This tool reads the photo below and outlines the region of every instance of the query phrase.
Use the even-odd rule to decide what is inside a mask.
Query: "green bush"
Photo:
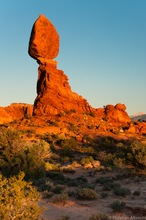
[[[8,146],[12,144],[14,142],[18,140],[21,140],[21,133],[22,135],[21,131],[18,131],[13,129],[1,128],[0,131],[0,149],[6,146]]]
[[[104,183],[103,186],[103,190],[110,191],[115,189],[120,188],[120,184],[119,183],[115,183],[109,182],[108,183]]]
[[[0,175],[0,219],[3,220],[14,220],[12,219],[21,220],[27,220],[29,219],[38,220],[41,210],[38,204],[40,197],[39,193],[36,190],[31,184],[23,180],[24,176],[24,173],[21,173],[17,176],[15,176],[8,179]]]
[[[67,157],[72,158],[73,156],[73,152],[76,151],[77,151],[78,147],[78,146],[77,142],[75,138],[70,138],[66,139],[60,139],[56,141],[56,145],[60,147],[60,149],[56,152],[60,154],[61,158],[63,157]]]
[[[87,178],[83,176],[80,176],[74,179],[70,179],[67,184],[68,184],[69,187],[82,187],[87,188],[88,184],[88,182]]]
[[[135,138],[129,138],[129,140],[123,140],[120,142],[110,137],[105,137],[107,138],[101,138],[100,142],[96,143],[99,145],[100,149],[100,152],[98,148],[95,149],[98,149],[98,156],[99,156],[101,161],[102,161],[106,164],[111,164],[109,165],[115,166],[120,168],[124,168],[128,165],[133,166],[137,168],[144,169],[146,168],[146,146],[142,142]]]
[[[92,156],[88,156],[90,157],[82,158],[80,162],[82,165],[83,165],[92,163],[94,160]]]
[[[67,139],[63,139],[57,140],[56,144],[63,148],[64,147],[66,147],[72,150],[74,150],[78,149],[78,145],[76,139],[74,138],[69,138]]]
[[[55,186],[54,186],[52,190],[52,192],[56,194],[60,194],[63,193],[64,189],[65,191],[65,187],[63,185],[59,185],[59,184]]]
[[[84,189],[79,189],[76,194],[76,197],[79,199],[92,200],[97,198],[97,194],[96,191],[95,191],[92,189],[86,188],[82,188]]]
[[[64,166],[59,169],[64,173],[69,173],[74,174],[76,172],[75,168],[71,165],[67,165],[69,166]]]
[[[116,187],[116,189],[115,187],[113,191],[115,195],[119,196],[123,196],[124,197],[131,194],[131,190],[129,188],[123,187]]]
[[[140,167],[146,167],[146,146],[139,141],[137,140],[136,140],[132,141],[132,142],[128,150],[129,150],[129,151],[128,155],[127,153],[128,159],[132,160],[133,165]]]
[[[63,173],[58,172],[54,172],[50,171],[46,173],[46,177],[47,177],[53,181],[53,182],[57,182],[59,184],[64,184],[66,179],[64,175],[63,174]]]
[[[115,211],[121,211],[125,208],[126,204],[125,202],[121,202],[117,200],[115,201],[111,204],[111,208]]]
[[[62,193],[54,197],[56,198],[53,199],[53,203],[58,203],[65,204],[67,202],[68,198],[68,194],[65,192]]]
[[[140,190],[135,190],[133,193],[134,196],[140,196],[141,192]]]
[[[108,198],[108,193],[102,192],[101,194],[101,198],[104,199]]]
[[[15,131],[11,130],[7,130],[1,131],[0,142],[0,167],[1,171],[5,176],[9,177],[9,176],[18,174],[20,171],[24,171],[27,178],[38,178],[44,175],[45,169],[45,162],[50,156],[50,148],[49,144],[44,141],[40,141],[33,143],[28,143],[28,142],[21,139],[21,137],[20,132]]]
[[[100,183],[102,185],[108,183],[113,183],[113,179],[106,177],[99,177],[101,178],[97,178],[96,181],[95,179],[96,183]]]

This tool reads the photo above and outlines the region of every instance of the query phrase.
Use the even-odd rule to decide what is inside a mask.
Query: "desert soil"
[[[96,179],[100,177],[105,177],[114,178],[116,183],[119,183],[123,187],[128,187],[131,191],[131,195],[124,197],[120,196],[116,196],[110,191],[103,191],[102,186],[97,183],[96,187],[96,191],[98,195],[98,198],[94,200],[79,200],[73,197],[69,197],[68,201],[63,204],[59,204],[53,203],[51,199],[45,199],[47,198],[42,199],[40,204],[45,208],[42,217],[43,220],[88,220],[94,214],[100,213],[104,213],[108,215],[113,217],[118,220],[125,219],[146,219],[146,178],[142,176],[125,176],[122,172],[118,173],[117,171],[113,172],[108,171],[108,172],[99,171],[95,175],[91,177],[89,176],[90,170],[86,170],[82,168],[78,168],[74,174],[64,174],[67,176],[73,178],[80,177],[78,176],[83,176],[87,178],[89,182],[93,182]],[[122,201],[126,202],[126,207],[122,212],[117,212],[113,211],[111,207],[111,203],[116,200]],[[108,192],[108,197],[104,199],[100,197],[102,192]],[[140,196],[133,195],[133,191],[134,192],[138,190],[140,191]]]

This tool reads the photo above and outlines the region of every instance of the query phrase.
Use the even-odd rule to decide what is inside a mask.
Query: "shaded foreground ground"
[[[135,175],[131,175],[124,173],[120,171],[113,172],[107,171],[109,172],[105,172],[98,171],[93,177],[89,177],[91,170],[85,170],[78,168],[76,173],[71,176],[71,178],[76,178],[83,177],[88,180],[89,183],[92,183],[98,179],[103,178],[107,178],[112,179],[114,183],[119,183],[123,187],[129,188],[131,191],[131,195],[120,196],[113,193],[112,189],[104,188],[104,184],[97,183],[95,188],[97,193],[97,199],[89,200],[80,200],[73,197],[69,197],[65,202],[54,203],[52,199],[48,199],[46,198],[41,200],[41,205],[45,206],[45,210],[43,215],[44,219],[53,220],[66,219],[75,220],[73,219],[88,220],[93,214],[102,213],[106,214],[110,217],[117,219],[123,218],[124,219],[144,219],[146,216],[146,178]],[[117,200],[121,202],[125,202],[126,206],[123,210],[119,211],[114,211],[111,207],[112,203]],[[64,190],[70,190],[68,187]],[[105,194],[106,198],[102,198]],[[71,188],[74,190],[74,187]]]
[[[144,219],[146,216],[146,177],[142,176],[126,174],[125,172],[117,171],[114,172],[110,171],[101,171],[97,172],[94,176],[90,176],[92,172],[90,173],[91,169],[87,170],[81,169],[83,168],[78,168],[74,174],[69,175],[65,174],[66,177],[70,177],[73,179],[82,177],[83,179],[85,178],[90,184],[96,182],[101,179],[108,179],[112,179],[114,184],[119,184],[123,187],[127,188],[131,190],[131,195],[115,195],[113,192],[113,188],[108,187],[108,185],[101,183],[96,183],[95,189],[97,193],[97,198],[92,200],[78,199],[73,196],[68,197],[66,201],[62,202],[54,203],[52,198],[48,198],[42,199],[40,204],[46,208],[43,215],[43,220],[55,220],[68,219],[73,220],[77,219],[82,220],[89,220],[93,214],[96,215],[99,213],[107,214],[108,217],[112,217],[116,219]],[[120,211],[116,211],[111,208],[112,203],[117,200],[121,202],[125,202],[126,204],[125,208]],[[72,192],[76,187],[71,187]],[[70,191],[69,187],[64,190]],[[105,196],[107,198],[102,198]]]

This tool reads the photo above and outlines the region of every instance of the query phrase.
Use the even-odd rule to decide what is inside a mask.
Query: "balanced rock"
[[[43,15],[40,15],[39,17],[34,24],[31,33],[31,35],[29,43],[29,47],[28,52],[31,57],[41,62],[40,59],[52,59],[56,57],[58,55],[59,51],[59,36],[55,28],[51,22]]]
[[[29,55],[38,61],[39,66],[38,71],[37,92],[37,96],[34,103],[33,114],[39,116],[43,115],[46,116],[52,114],[57,114],[61,112],[75,110],[79,112],[89,112],[93,110],[93,109],[83,97],[71,91],[70,86],[68,82],[68,78],[62,70],[57,70],[57,61],[53,60],[57,55],[59,51],[59,36],[55,28],[45,16],[41,15],[36,21],[33,26],[30,38],[29,45]]]

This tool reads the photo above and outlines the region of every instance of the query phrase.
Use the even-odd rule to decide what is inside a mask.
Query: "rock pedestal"
[[[68,78],[64,73],[62,70],[57,69],[55,64],[46,63],[44,64],[40,64],[38,71],[37,93],[38,94],[35,100],[34,105],[34,109],[33,113],[38,116],[43,115],[57,114],[61,112],[66,111],[74,110],[78,112],[87,112],[91,111],[91,107],[86,100],[77,94],[71,91],[71,90],[70,86],[68,82]]]

